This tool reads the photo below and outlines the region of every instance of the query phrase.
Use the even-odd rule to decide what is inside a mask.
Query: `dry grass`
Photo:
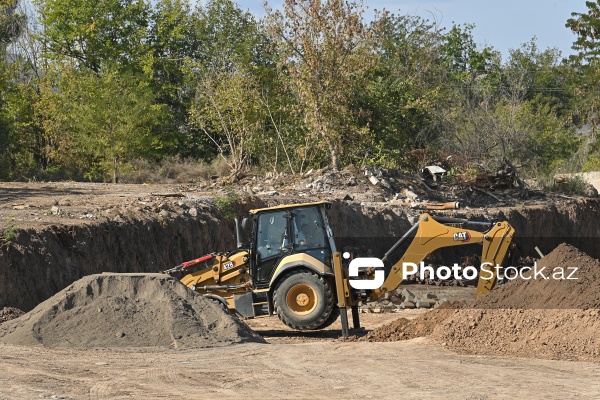
[[[123,167],[119,179],[120,183],[195,183],[211,179],[211,177],[221,177],[229,175],[230,169],[222,158],[217,158],[210,163],[194,160],[183,160],[174,157],[172,158],[167,158],[158,163],[154,163],[146,160],[133,160]]]

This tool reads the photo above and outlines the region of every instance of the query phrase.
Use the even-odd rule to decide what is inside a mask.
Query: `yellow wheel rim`
[[[286,302],[290,310],[297,315],[307,315],[315,309],[317,302],[317,293],[309,285],[303,284],[297,284],[290,289],[286,297]]]

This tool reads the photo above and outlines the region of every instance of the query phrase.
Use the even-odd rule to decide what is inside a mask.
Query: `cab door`
[[[253,278],[255,285],[259,288],[268,286],[273,272],[283,257],[290,254],[292,248],[289,222],[290,218],[289,212],[280,210],[276,211],[262,213],[258,215],[256,224],[256,239],[254,245],[255,249],[254,254],[255,259],[253,271]]]

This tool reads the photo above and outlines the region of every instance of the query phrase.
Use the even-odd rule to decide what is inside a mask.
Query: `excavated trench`
[[[110,222],[77,226],[51,226],[42,230],[19,230],[11,245],[0,249],[0,307],[14,307],[27,311],[83,276],[103,272],[158,272],[187,260],[215,251],[227,251],[235,247],[234,223],[226,220],[213,208],[194,217],[187,215],[165,220],[150,218],[117,223]],[[482,211],[456,212],[450,215],[462,217],[507,219],[516,229],[517,241],[522,255],[537,256],[534,249],[537,245],[545,254],[562,242],[570,243],[595,258],[600,258],[598,239],[600,235],[600,203],[596,200],[582,200],[575,203],[549,207],[536,206]],[[329,214],[339,249],[349,246],[371,249],[374,256],[381,256],[411,225],[410,220],[414,220],[416,211],[373,204],[364,205],[339,201],[333,204]],[[263,201],[254,199],[239,206],[238,212],[265,205]],[[444,256],[455,257],[460,250],[449,250]]]

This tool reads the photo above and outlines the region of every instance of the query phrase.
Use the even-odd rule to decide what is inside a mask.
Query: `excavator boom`
[[[514,228],[505,221],[501,222],[482,222],[463,219],[432,216],[426,213],[420,216],[419,220],[408,233],[416,231],[415,237],[401,258],[393,266],[389,275],[380,288],[373,291],[370,297],[377,300],[386,292],[396,289],[404,279],[402,265],[406,263],[418,264],[437,249],[462,245],[479,243],[483,245],[481,260],[482,265],[492,266],[485,278],[480,275],[477,290],[477,296],[489,292],[494,286],[496,279],[496,272],[493,266],[502,264],[511,244],[514,232]],[[463,225],[468,224],[489,226],[488,230],[484,232],[446,225]],[[384,260],[401,245],[407,234],[384,255]]]

